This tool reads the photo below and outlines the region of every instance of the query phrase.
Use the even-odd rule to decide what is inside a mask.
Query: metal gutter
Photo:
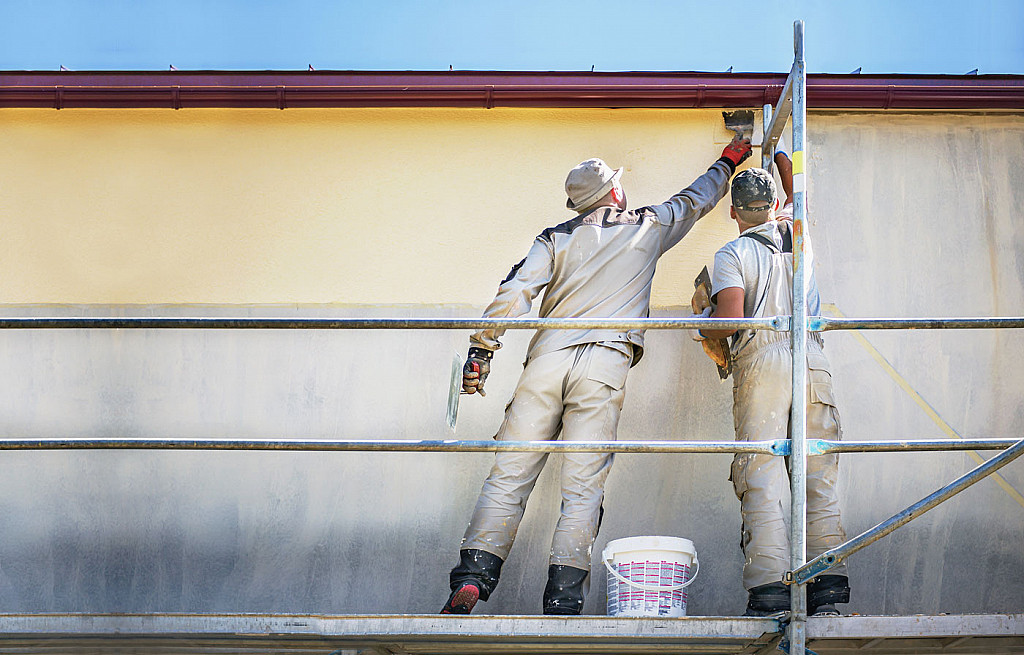
[[[787,75],[771,73],[692,73],[627,72],[615,73],[548,72],[483,72],[255,71],[102,71],[78,72],[0,71],[0,108],[260,108],[411,107],[666,108],[760,107],[778,102]],[[840,75],[808,75],[807,96],[810,109],[929,110],[1024,110],[1024,75]]]

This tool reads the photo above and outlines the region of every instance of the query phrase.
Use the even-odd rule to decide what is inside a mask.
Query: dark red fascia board
[[[0,71],[0,107],[47,108],[196,108],[408,107],[691,108],[758,107],[778,100],[787,76],[765,72],[748,74],[644,72],[605,73],[573,72],[418,72],[322,71],[300,72],[176,71],[34,72]],[[843,75],[813,74],[808,76],[808,107],[814,109],[967,110],[1024,110],[1024,75]]]

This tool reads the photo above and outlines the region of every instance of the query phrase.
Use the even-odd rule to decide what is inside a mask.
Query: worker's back
[[[744,293],[744,317],[755,318],[792,315],[793,302],[792,289],[793,267],[791,214],[783,213],[780,218],[747,230],[739,237],[720,249],[715,258],[716,272],[720,267],[735,271],[730,277],[742,282]],[[742,353],[751,353],[770,343],[790,340],[787,332],[740,330],[732,344],[733,355],[738,357]],[[813,257],[809,238],[805,237],[805,261],[809,274],[807,284],[807,299],[808,315],[820,315],[820,299],[813,271]],[[820,334],[812,333],[811,338],[820,343]]]
[[[692,183],[660,204],[627,211],[611,205],[602,204],[563,223],[545,230],[536,238],[527,256],[515,266],[499,287],[496,297],[483,313],[485,318],[521,316],[530,310],[535,297],[543,290],[544,295],[539,312],[541,317],[564,318],[639,318],[648,316],[652,282],[658,258],[682,239],[699,219],[712,209],[725,193],[733,166],[721,158]],[[631,343],[635,362],[642,356],[643,330],[541,330],[535,335],[530,348],[530,357],[582,343],[607,342]],[[471,344],[493,351],[500,347],[499,339],[504,329],[483,329],[471,337]]]
[[[657,260],[662,253],[662,232],[653,212],[648,208],[632,211],[620,211],[613,207],[602,207],[543,232],[537,239],[550,247],[554,269],[540,308],[541,317],[632,318],[648,316],[652,282]],[[641,331],[603,330],[538,331],[531,346],[531,352],[537,353],[556,349],[579,343],[601,341],[628,341],[642,346]]]

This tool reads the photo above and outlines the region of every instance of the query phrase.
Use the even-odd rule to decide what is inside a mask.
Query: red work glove
[[[750,156],[752,151],[751,144],[749,139],[741,139],[737,135],[725,148],[722,153],[722,158],[728,160],[736,167]]]
[[[490,370],[490,361],[493,356],[493,352],[482,348],[470,347],[463,369],[463,390],[469,394],[479,392],[482,396],[486,396],[483,386]]]

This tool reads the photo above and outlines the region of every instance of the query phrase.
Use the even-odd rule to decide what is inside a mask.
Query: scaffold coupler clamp
[[[778,644],[777,649],[787,655],[789,655],[790,651],[790,642],[788,637],[783,637]],[[815,652],[805,647],[804,652],[808,655],[819,655]]]

